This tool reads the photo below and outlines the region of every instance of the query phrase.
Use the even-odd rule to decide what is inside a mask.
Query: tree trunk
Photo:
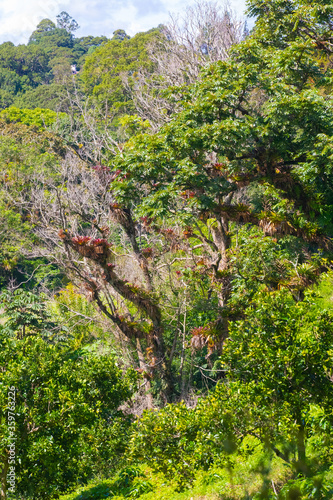
[[[215,264],[215,270],[218,281],[219,279],[222,283],[222,288],[219,294],[219,304],[221,308],[225,307],[228,301],[230,294],[231,290],[230,285],[230,279],[227,275],[225,276],[220,276],[219,274],[223,273],[227,270],[229,262],[228,253],[231,243],[231,239],[229,233],[229,226],[227,221],[222,218],[217,221],[215,225],[211,227],[211,231],[214,243],[217,249],[217,254]]]
[[[298,425],[297,444],[297,452],[296,473],[304,475],[302,476],[307,476],[309,472],[306,460],[306,455],[305,434],[305,430],[304,425],[300,417],[298,420],[299,427]]]
[[[299,429],[297,439],[297,472],[306,475],[307,470],[306,461],[306,453],[305,446],[304,433],[304,429],[303,427]]]
[[[227,272],[229,262],[228,253],[231,243],[231,239],[229,233],[229,222],[221,218],[211,230],[214,243],[218,250],[218,255],[216,261],[215,268],[216,280],[220,285],[218,292],[218,301],[220,309],[220,312],[217,325],[218,329],[221,333],[220,338],[220,344],[218,348],[221,352],[224,341],[228,335],[228,327],[229,322],[227,317],[223,313],[228,303],[231,292],[231,278]]]
[[[163,382],[164,386],[161,391],[161,394],[163,398],[165,403],[170,403],[173,391],[173,381],[171,372],[171,368],[166,357],[166,352],[164,343],[163,332],[162,328],[157,328],[150,343],[153,349],[153,353],[155,358],[155,362],[153,367],[154,371],[154,378],[160,378]]]
[[[140,369],[143,373],[147,372],[147,368],[148,368],[145,362],[140,341],[139,337],[138,339],[137,337],[136,342],[137,350],[139,362]],[[149,379],[147,377],[145,386],[146,386],[146,398],[147,408],[151,410],[154,406],[153,397],[151,391],[151,383]]]
[[[187,316],[186,301],[185,302],[184,320],[183,322],[182,343],[181,357],[180,370],[181,391],[181,399],[183,399],[185,394],[185,383],[184,368],[185,358],[186,348],[185,350],[186,344],[186,320]]]

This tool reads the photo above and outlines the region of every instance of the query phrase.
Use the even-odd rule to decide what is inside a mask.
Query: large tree
[[[150,378],[155,372],[171,388],[171,369],[179,334],[179,325],[174,328],[169,338],[166,333],[166,301],[178,311],[182,298],[177,283],[184,277],[182,288],[187,288],[186,281],[205,283],[205,292],[215,306],[215,316],[199,315],[194,325],[192,347],[220,350],[228,333],[228,319],[240,317],[250,295],[248,283],[253,279],[273,290],[282,286],[292,290],[297,300],[301,298],[306,287],[315,281],[325,267],[320,260],[323,252],[331,252],[332,216],[332,158],[333,112],[330,99],[330,70],[326,48],[320,49],[296,24],[295,31],[267,44],[268,29],[265,16],[252,36],[233,49],[231,57],[205,68],[198,82],[176,91],[182,94],[181,110],[158,133],[138,135],[119,148],[111,167],[94,163],[92,169],[79,162],[73,152],[69,153],[60,173],[65,190],[45,180],[45,190],[34,193],[34,202],[29,201],[32,219],[36,219],[36,205],[43,217],[35,223],[41,239],[62,250],[64,265],[84,283],[88,292],[125,338],[137,344],[140,367]],[[243,230],[245,223],[260,229],[267,239],[292,242],[289,254],[277,251],[274,259],[267,257],[275,272],[264,273],[256,259],[252,265],[260,271],[260,279],[247,269],[242,278],[242,265],[245,246],[252,247]],[[110,42],[95,51],[85,68],[94,67],[92,74],[86,73],[86,85],[98,83],[100,63],[103,71],[95,91],[108,92],[109,66],[117,63],[117,58],[134,39]],[[104,147],[97,130],[93,140],[95,150]],[[169,296],[160,293],[162,279],[169,282]],[[133,261],[131,272],[119,257],[125,255]],[[319,22],[325,27],[325,18],[313,21],[313,25]],[[166,276],[159,269],[169,269]]]
[[[116,164],[123,174],[113,188],[121,207],[134,209],[136,214],[151,217],[154,221],[169,220],[181,224],[193,243],[204,245],[208,256],[205,265],[219,296],[220,312],[216,327],[222,340],[227,334],[227,317],[236,313],[230,306],[230,297],[235,286],[235,275],[230,262],[233,229],[246,223],[260,227],[265,235],[274,238],[296,238],[304,247],[299,252],[299,261],[295,268],[301,288],[314,281],[316,274],[325,269],[312,264],[312,275],[304,264],[315,253],[331,250],[333,203],[332,191],[333,177],[331,156],[333,128],[333,113],[330,95],[329,28],[331,21],[331,10],[316,4],[303,22],[304,9],[300,3],[284,2],[291,12],[286,21],[281,15],[281,37],[268,38],[273,24],[279,22],[280,4],[273,1],[266,4],[253,35],[235,48],[229,60],[212,65],[205,69],[199,82],[183,92],[182,110],[155,135],[142,135],[130,141]],[[289,18],[294,20],[294,29],[282,31]],[[259,14],[253,1],[251,13]],[[292,287],[291,279],[283,284]],[[316,38],[313,31],[323,34]]]
[[[37,26],[36,30],[32,33],[29,39],[29,45],[37,45],[43,48],[46,52],[50,53],[54,53],[58,47],[72,47],[73,43],[73,35],[64,28],[57,27],[51,20],[47,19],[43,19]]]
[[[329,49],[314,42],[312,30],[308,36],[300,23],[268,41],[271,17],[264,14],[259,20],[254,34],[232,50],[230,58],[205,68],[196,84],[175,90],[182,98],[179,112],[154,135],[142,134],[115,148],[118,152],[110,166],[96,162],[84,163],[70,148],[55,169],[57,173],[53,179],[40,172],[34,178],[33,196],[28,192],[20,203],[29,213],[45,250],[79,282],[83,283],[88,295],[114,323],[116,334],[136,346],[138,363],[148,379],[164,380],[166,392],[171,393],[173,363],[177,349],[181,360],[179,370],[182,374],[186,339],[187,306],[194,303],[192,289],[202,287],[205,298],[193,326],[193,347],[209,349],[208,358],[215,349],[220,349],[228,333],[228,319],[240,317],[251,296],[249,282],[254,281],[271,289],[289,287],[297,300],[302,298],[304,290],[326,268],[321,259],[324,252],[331,252],[332,218],[332,159],[333,114],[330,97],[330,75]],[[144,35],[121,41],[111,41],[97,49],[87,61],[85,83],[103,96],[113,90],[113,76],[118,78],[123,54],[145,40]],[[255,253],[254,239],[259,237],[258,228],[263,236],[266,255],[245,265],[246,247]],[[306,23],[327,35],[325,30],[331,14],[326,11]],[[105,154],[105,145],[97,129],[90,139],[94,150]],[[295,16],[301,15],[297,5],[289,4]],[[289,254],[282,249],[284,243],[290,246]],[[274,268],[272,272],[266,272],[267,263]],[[210,301],[214,308],[206,314]],[[75,151],[83,149],[80,142]],[[269,6],[277,8],[276,1]]]

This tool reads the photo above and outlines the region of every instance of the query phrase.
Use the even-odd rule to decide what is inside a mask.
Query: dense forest
[[[66,12],[40,22],[26,45],[0,44],[0,407],[0,458],[1,500],[158,499],[172,500],[333,499],[333,3],[328,0],[247,0],[247,14],[253,28],[225,7],[202,0],[168,23],[130,37],[120,28],[111,37],[75,37],[79,24]]]

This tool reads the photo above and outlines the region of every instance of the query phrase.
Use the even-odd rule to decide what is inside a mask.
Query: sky
[[[104,35],[110,38],[116,29],[123,29],[131,36],[138,32],[150,29],[168,21],[170,13],[181,13],[187,5],[192,4],[191,0],[62,0],[0,0],[0,43],[10,41],[16,44],[26,44],[31,34],[41,20],[46,18],[56,21],[56,16],[64,10],[78,22],[80,29],[75,33],[76,37],[91,35]],[[241,16],[245,9],[245,0],[229,0],[229,4],[234,12]]]

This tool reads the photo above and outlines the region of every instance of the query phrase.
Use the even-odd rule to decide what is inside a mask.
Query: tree
[[[304,301],[296,302],[290,292],[284,290],[270,293],[266,291],[258,293],[252,303],[244,312],[243,319],[230,325],[230,332],[222,353],[220,368],[224,373],[224,377],[206,398],[200,398],[195,408],[189,408],[183,403],[169,405],[158,411],[147,411],[134,425],[130,445],[130,456],[137,460],[147,462],[155,470],[161,472],[181,485],[192,481],[195,470],[212,468],[214,472],[222,464],[228,469],[236,469],[245,446],[251,454],[249,443],[261,444],[266,453],[282,459],[295,474],[295,478],[316,476],[312,485],[319,497],[322,491],[318,471],[331,466],[331,437],[333,392],[331,375],[333,366],[330,354],[333,343],[333,312],[319,308],[313,291],[307,294]],[[311,449],[311,440],[314,436],[322,445]],[[323,424],[322,428],[316,428],[316,413]],[[260,472],[265,480],[265,468],[261,462]],[[262,498],[269,498],[266,486],[266,495]]]
[[[57,16],[57,27],[61,29],[65,29],[68,33],[73,34],[73,32],[78,30],[79,29],[79,25],[78,24],[67,12],[63,11],[58,15]]]
[[[56,120],[57,114],[49,110],[20,110],[13,108],[4,111],[8,124],[3,118],[0,122],[0,162],[2,170],[2,176],[0,182],[0,207],[1,243],[1,286],[10,284],[15,287],[23,280],[34,287],[43,277],[39,274],[42,268],[47,269],[47,260],[38,261],[33,249],[37,242],[32,230],[27,214],[19,203],[19,199],[23,192],[28,192],[33,176],[38,172],[48,170],[52,178],[52,165],[65,153],[60,140],[56,136],[41,130],[45,126],[45,122],[49,125]],[[11,121],[30,123],[31,127],[21,123],[11,123]]]
[[[17,289],[12,292],[5,290],[0,296],[0,302],[3,312],[1,315],[5,319],[3,327],[3,334],[10,336],[16,336],[17,339],[23,339],[31,335],[35,335],[39,333],[51,332],[53,325],[45,306],[45,298],[28,291],[21,289]]]
[[[10,92],[5,90],[1,90],[0,93],[0,109],[4,109],[8,107],[12,104],[13,104],[14,98],[13,94]]]
[[[44,49],[48,53],[54,54],[58,47],[73,47],[73,38],[72,33],[63,28],[58,28],[53,22],[48,19],[44,19],[38,24],[36,29],[31,35],[29,39],[28,45],[38,45]]]
[[[71,67],[75,61],[75,57],[73,53],[72,48],[66,47],[59,47],[57,51],[55,52],[53,57],[50,58],[49,63],[52,72],[53,78],[54,83],[61,83],[65,86],[70,88],[73,79]]]
[[[16,72],[10,70],[6,68],[1,68],[0,72],[0,76],[1,86],[2,91],[6,91],[14,95],[19,91],[21,86],[20,83],[20,79]]]
[[[25,199],[24,204],[30,212],[40,239],[58,251],[56,258],[70,273],[83,282],[91,298],[114,323],[117,334],[136,345],[140,369],[166,383],[170,394],[175,349],[179,345],[179,325],[167,328],[165,296],[180,314],[176,319],[184,324],[183,289],[187,286],[182,276],[196,283],[205,282],[207,296],[213,298],[214,312],[201,316],[202,324],[192,324],[193,348],[208,350],[208,358],[217,350],[221,350],[228,333],[228,320],[239,318],[256,289],[247,294],[249,278],[240,281],[242,270],[237,258],[238,237],[244,224],[259,228],[272,243],[279,238],[282,243],[296,239],[294,257],[278,251],[272,260],[274,273],[262,273],[262,281],[254,277],[257,286],[269,286],[272,290],[284,287],[292,290],[297,300],[302,299],[304,291],[327,268],[321,260],[323,252],[331,252],[332,206],[332,181],[330,144],[332,132],[332,109],[323,94],[326,82],[316,48],[293,47],[291,52],[267,45],[254,35],[234,49],[230,58],[205,68],[198,82],[181,90],[183,97],[179,111],[157,134],[142,134],[120,147],[111,167],[106,166],[105,144],[97,128],[91,138],[94,149],[102,156],[91,160],[92,168],[80,163],[71,151],[57,176],[65,180],[65,191],[56,183],[40,177],[36,183],[41,189],[34,191],[33,199]],[[97,64],[104,69],[101,84],[94,89],[109,93],[110,63],[106,55],[123,54],[139,37],[130,40],[111,41],[97,49],[87,61],[94,63],[94,70],[90,76],[92,85],[98,81]],[[160,295],[161,281],[159,269],[167,268],[171,292]],[[117,255],[124,255],[136,263],[129,267],[117,260]],[[280,267],[284,269],[280,279],[275,279]],[[182,333],[184,347],[186,338],[186,326]],[[36,206],[43,216],[36,218]]]
[[[265,43],[269,40],[272,43],[279,49],[292,46],[300,48],[302,44],[311,48],[312,53],[316,52],[330,54],[332,53],[332,6],[329,4],[322,4],[319,2],[314,2],[310,6],[306,0],[298,0],[294,2],[287,1],[280,3],[274,0],[265,5],[257,0],[250,0],[248,10],[249,15],[256,18],[256,25],[255,29],[257,38]],[[313,30],[315,25],[318,30]]]
[[[40,129],[44,129],[49,126],[56,122],[57,118],[64,118],[66,115],[63,113],[58,114],[54,111],[47,109],[36,108],[32,110],[28,109],[20,109],[12,106],[0,112],[0,117],[8,123],[22,123],[28,125],[33,125],[40,128]]]
[[[79,46],[83,48],[87,51],[89,48],[93,47],[97,47],[108,41],[108,38],[105,36],[96,36],[96,37],[89,35],[91,36],[87,36],[79,38],[75,38],[75,40],[74,44]]]
[[[30,218],[41,241],[40,255],[48,255],[52,248],[54,262],[66,271],[78,286],[83,286],[88,297],[97,303],[102,313],[114,323],[114,334],[119,343],[125,339],[136,349],[138,368],[146,375],[148,388],[153,375],[161,386],[160,391],[166,398],[171,396],[172,383],[170,366],[166,363],[161,306],[156,293],[149,263],[152,252],[146,243],[139,245],[130,211],[118,210],[108,192],[109,183],[114,175],[100,165],[91,169],[69,151],[66,160],[61,164],[60,177],[51,178],[43,173],[36,177],[36,185],[22,197],[20,202],[30,214]],[[60,178],[66,179],[65,186]],[[65,219],[60,215],[66,213]],[[118,252],[126,252],[123,256]],[[120,240],[120,230],[123,234]]]
[[[59,83],[53,83],[53,82],[47,85],[39,85],[38,87],[27,90],[24,94],[18,95],[15,97],[15,101],[10,103],[11,104],[18,108],[23,108],[32,110],[37,108],[46,109],[63,112],[68,110],[68,96],[65,92],[65,88],[63,84]],[[9,105],[5,106],[9,108]]]
[[[260,227],[266,236],[273,238],[297,237],[303,243],[302,260],[296,267],[300,275],[308,271],[302,266],[312,253],[332,251],[332,164],[330,158],[332,138],[332,111],[326,77],[331,72],[320,63],[318,48],[311,39],[295,38],[295,33],[284,36],[282,49],[262,41],[260,31],[233,49],[231,58],[206,68],[197,84],[184,90],[181,111],[155,135],[141,135],[129,141],[115,163],[122,175],[114,186],[114,193],[120,206],[134,209],[134,218],[144,215],[151,218],[157,227],[165,220],[181,223],[194,244],[205,246],[208,257],[205,266],[206,271],[212,278],[212,286],[219,295],[220,312],[215,327],[222,342],[227,335],[227,318],[235,313],[229,305],[234,285],[233,271],[230,265],[230,252],[232,244],[232,227],[239,227],[246,223]],[[314,274],[325,271],[325,266],[317,265]]]
[[[188,285],[189,278],[180,272],[170,275],[173,260],[192,266],[195,258],[186,239],[181,240],[182,228],[164,225],[158,235],[149,226],[149,220],[145,219],[139,222],[133,220],[131,210],[118,209],[109,189],[119,174],[99,164],[83,162],[74,150],[66,146],[50,133],[40,131],[36,138],[36,130],[20,124],[8,126],[8,132],[12,137],[6,137],[7,148],[3,153],[4,169],[6,159],[15,158],[5,170],[11,181],[4,184],[7,198],[15,215],[26,220],[27,231],[34,246],[26,244],[21,251],[31,263],[50,262],[65,272],[67,276],[87,297],[98,305],[100,310],[113,325],[109,330],[115,342],[127,355],[129,351],[134,366],[146,375],[146,389],[152,385],[155,395],[162,395],[163,399],[172,398],[172,388],[175,384],[183,393],[188,375],[185,348],[183,321],[185,295],[191,327],[201,326],[196,317],[206,318],[206,313],[212,319],[214,300],[210,297],[200,277],[193,279],[193,287]],[[51,111],[45,112],[38,110],[13,110],[6,115],[10,118],[40,125],[40,120],[56,118]],[[199,288],[203,298],[197,301],[197,311],[192,314],[190,306],[193,302],[192,290]],[[152,393],[148,392],[148,404],[152,405]],[[47,146],[49,150],[42,152],[38,148]],[[21,148],[13,148],[16,143],[22,144]],[[180,254],[184,250],[187,256]]]
[[[84,64],[87,55],[93,53],[95,49],[109,40],[106,36],[85,36],[87,37],[75,38],[74,43],[72,51],[73,56],[78,69],[82,68]]]
[[[136,111],[143,120],[148,119],[152,127],[155,131],[164,123],[170,120],[181,104],[182,87],[196,82],[203,67],[217,61],[228,59],[232,46],[242,41],[244,22],[233,14],[227,5],[220,7],[217,3],[208,1],[197,1],[194,6],[187,7],[183,17],[171,16],[170,21],[165,25],[161,25],[158,29],[158,35],[152,39],[148,46],[148,55],[154,64],[154,69],[153,73],[144,67],[140,68],[135,78],[135,82],[133,86],[131,75],[125,72],[123,77],[134,102]]]
[[[84,481],[95,473],[115,467],[121,458],[125,445],[124,438],[130,422],[117,408],[130,398],[137,378],[133,370],[122,371],[113,356],[96,352],[78,339],[72,341],[52,342],[44,340],[36,334],[32,342],[29,337],[20,340],[9,338],[1,327],[0,336],[1,351],[0,358],[1,371],[0,382],[0,395],[1,407],[7,410],[0,423],[1,443],[0,447],[2,500],[6,499],[6,478],[9,464],[9,444],[15,443],[16,494],[36,498],[48,498],[59,495],[79,480]],[[7,415],[14,415],[15,428],[8,426]]]
[[[37,26],[35,33],[37,36],[37,33],[49,32],[53,31],[56,27],[55,23],[49,19],[43,19]]]
[[[225,345],[222,358],[229,380],[238,380],[242,394],[247,394],[251,407],[251,411],[244,410],[242,427],[260,438],[263,442],[266,440],[278,456],[293,464],[297,472],[306,475],[310,472],[306,454],[306,444],[311,432],[311,409],[315,404],[320,406],[326,415],[330,414],[333,398],[333,390],[330,375],[332,368],[328,354],[332,348],[333,334],[333,316],[327,311],[319,312],[311,294],[307,295],[304,301],[296,303],[290,293],[285,291],[269,294],[261,293],[252,306],[247,309],[244,319],[232,325],[229,338]]]
[[[48,58],[44,50],[40,47],[32,45],[30,46],[20,45],[16,47],[13,45],[7,43],[0,45],[0,62],[2,78],[2,85],[4,90],[6,89],[15,95],[32,87],[36,87],[42,83],[47,83],[49,75]]]
[[[123,29],[119,29],[115,31],[114,30],[112,40],[117,40],[122,41],[126,39],[130,39],[130,38]]]
[[[121,74],[125,72],[134,76],[140,67],[147,67],[150,72],[154,67],[148,56],[147,51],[147,46],[157,33],[153,30],[152,32],[140,33],[131,38],[116,38],[112,39],[98,47],[86,58],[82,73],[83,88],[86,94],[94,97],[94,101],[98,108],[102,108],[102,114],[107,116],[110,123],[116,118],[126,113],[134,113],[134,108],[131,96],[123,83]]]

